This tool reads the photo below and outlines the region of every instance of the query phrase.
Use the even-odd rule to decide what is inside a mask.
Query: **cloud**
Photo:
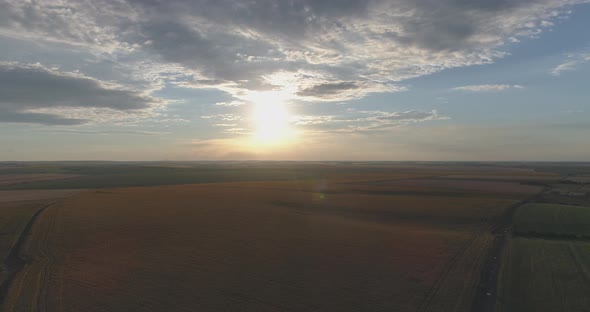
[[[241,116],[233,114],[228,114],[230,113],[226,114],[222,114],[206,115],[202,115],[201,118],[206,119],[210,119],[226,121],[239,121],[244,119]]]
[[[438,120],[447,120],[451,118],[441,115],[436,110],[428,111],[415,111],[417,110],[398,112],[370,111],[354,111],[350,112],[356,116],[345,115],[309,116],[295,116],[293,122],[294,125],[308,132],[323,133],[365,133],[379,131],[385,131],[415,123]]]
[[[482,92],[497,91],[501,91],[511,89],[523,89],[524,87],[520,85],[497,84],[485,84],[481,85],[470,85],[452,88],[454,89],[451,90],[460,91]]]
[[[221,106],[230,107],[234,107],[241,106],[247,104],[243,101],[235,100],[232,101],[218,102],[214,105]]]
[[[163,102],[140,92],[128,89],[114,83],[102,81],[74,72],[63,72],[37,64],[25,64],[0,62],[0,122],[31,123],[50,125],[72,125],[88,122],[96,117],[89,114],[84,114],[83,111],[101,110],[115,112],[140,112],[156,107]]]
[[[506,42],[537,36],[555,20],[568,14],[569,6],[587,1],[575,0],[464,1],[460,0],[360,0],[332,1],[298,0],[292,1],[270,0],[251,1],[207,0],[144,1],[140,0],[63,0],[56,6],[55,1],[43,0],[32,2],[4,0],[0,2],[0,35],[43,41],[58,42],[73,46],[89,48],[98,54],[105,53],[120,62],[132,59],[143,59],[162,64],[163,68],[152,73],[159,79],[184,87],[215,88],[228,92],[238,98],[246,91],[276,90],[287,92],[295,99],[310,101],[340,101],[358,98],[372,92],[392,92],[404,89],[397,84],[411,78],[431,74],[445,69],[490,63],[506,54],[502,49]],[[182,69],[169,76],[166,67]]]
[[[584,113],[584,110],[578,109],[565,109],[567,110],[562,110],[563,113],[572,114],[577,114]]]
[[[308,88],[303,89],[297,92],[297,95],[304,96],[309,96],[322,98],[334,95],[344,91],[349,91],[358,89],[360,86],[354,82],[340,82],[336,83],[324,83],[312,86]]]
[[[576,65],[580,64],[579,63],[579,61],[569,61],[561,64],[560,64],[553,69],[551,70],[551,74],[557,76],[558,76],[563,72],[567,71],[571,71],[575,69]]]
[[[325,115],[293,115],[288,120],[289,127],[296,132],[309,134],[318,133],[367,133],[379,131],[385,131],[417,123],[432,121],[449,120],[448,116],[441,115],[437,110],[427,111],[422,111],[414,110],[397,112],[377,111],[361,111],[350,109],[339,114]],[[249,135],[253,134],[251,127],[256,122],[250,118],[244,118],[234,114],[215,114],[200,116],[213,126],[221,128],[223,133],[241,135]]]
[[[151,136],[155,136],[164,134],[168,134],[168,132],[151,131],[129,130],[100,130],[78,129],[53,129],[49,130],[45,129],[35,129],[32,131],[47,132],[55,133],[78,134],[101,135],[117,134],[115,135],[123,134],[136,135]]]
[[[59,116],[55,114],[51,114],[30,112],[22,112],[16,111],[9,109],[4,108],[0,108],[0,122],[15,123],[37,124],[50,125],[77,125],[89,122],[85,119],[68,118]]]
[[[379,120],[400,121],[410,121],[414,122],[430,120],[439,120],[448,119],[448,117],[444,117],[439,115],[435,109],[429,112],[419,111],[412,110],[414,111],[396,112],[391,113],[383,112],[376,112],[374,113],[380,115],[375,118]]]
[[[570,60],[562,63],[553,68],[550,72],[552,75],[557,76],[561,75],[564,72],[571,71],[575,70],[578,66],[589,61],[590,61],[590,53],[586,54],[577,54],[569,55]]]

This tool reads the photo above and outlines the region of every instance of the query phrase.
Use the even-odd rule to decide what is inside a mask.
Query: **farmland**
[[[22,265],[9,284],[1,304],[4,311],[394,311],[472,311],[475,299],[482,290],[482,277],[498,240],[495,234],[515,206],[544,189],[539,183],[554,183],[561,175],[523,168],[492,164],[312,163],[272,162],[268,163],[209,163],[149,164],[61,163],[21,164],[0,169],[0,174],[54,174],[77,175],[69,178],[4,185],[0,194],[8,205],[25,200],[52,201],[35,218],[17,253]],[[22,209],[24,223],[42,207]]]
[[[515,235],[528,236],[553,237],[576,238],[590,238],[590,207],[560,205],[554,204],[535,203],[525,205],[520,207],[515,217],[514,231]]]
[[[586,311],[590,305],[590,236],[590,201],[583,191],[589,187],[581,179],[573,184],[561,181],[546,186],[545,190],[530,203],[520,206],[515,213],[512,234],[507,241],[502,258],[502,265],[499,278],[498,290],[499,294],[495,311],[499,312],[510,311]],[[570,181],[576,178],[568,177],[565,181]]]
[[[24,183],[38,181],[44,181],[51,180],[64,179],[76,177],[76,175],[60,174],[4,174],[0,176],[0,185],[8,185]]]
[[[500,300],[498,306],[498,311],[586,311],[590,305],[590,243],[586,242],[575,242],[564,240],[551,240],[520,238],[510,239],[504,259],[505,265],[501,276],[502,282],[500,286]]]
[[[33,243],[27,246],[25,256],[36,260],[16,282],[6,308],[35,309],[36,305],[54,307],[63,305],[75,310],[90,311],[108,302],[102,309],[126,311],[140,309],[143,304],[155,310],[187,310],[198,305],[205,310],[280,310],[288,306],[298,310],[414,310],[422,305],[427,296],[434,297],[426,310],[437,310],[434,305],[468,306],[470,297],[457,290],[465,276],[477,284],[479,262],[490,242],[476,227],[490,222],[511,201],[489,199],[364,195],[330,194],[323,199],[295,190],[269,190],[267,181],[258,190],[254,185],[228,184],[139,188],[81,193],[44,212],[33,234]],[[35,289],[31,292],[16,291],[22,289]],[[467,294],[474,289],[468,286]]]
[[[441,164],[436,165],[420,164],[339,163],[335,162],[318,163],[312,162],[253,162],[157,163],[65,162],[67,163],[56,163],[24,164],[17,166],[0,166],[0,177],[11,175],[59,175],[72,177],[67,179],[36,181],[0,185],[0,190],[100,188],[171,185],[220,182],[269,181],[295,181],[326,180],[330,182],[354,182],[395,180],[411,178],[439,177],[448,180],[460,178],[468,182],[472,180],[483,180],[510,181],[514,182],[556,179],[558,175],[538,172],[527,169],[509,168],[467,165]]]
[[[29,233],[33,223],[41,211],[52,205],[60,199],[68,196],[74,194],[74,191],[68,190],[60,190],[58,191],[0,191],[0,261],[2,261],[3,265],[0,271],[0,298],[5,299],[13,279],[24,264],[19,254],[20,250],[25,243],[25,239]]]
[[[48,203],[44,202],[30,202],[8,202],[0,203],[0,210],[2,214],[2,218],[0,218],[0,226],[2,229],[2,236],[0,236],[0,259],[5,260],[8,256],[11,250],[16,243],[19,237],[23,231],[27,223],[36,212],[44,207]],[[1,283],[5,282],[8,272],[7,267],[3,267],[0,276]]]

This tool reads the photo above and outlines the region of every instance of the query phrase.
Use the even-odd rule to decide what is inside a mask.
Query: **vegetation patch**
[[[518,237],[509,240],[503,256],[500,275],[499,296],[496,311],[501,312],[516,311],[521,312],[586,311],[590,305],[590,256],[590,243],[581,242],[533,239]]]
[[[556,204],[532,203],[520,207],[517,211],[514,220],[514,229],[513,233],[518,236],[543,237],[552,238],[577,239],[590,238],[590,207],[561,205]]]

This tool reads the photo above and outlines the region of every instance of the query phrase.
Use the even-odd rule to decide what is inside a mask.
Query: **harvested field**
[[[571,206],[552,204],[535,203],[525,205],[519,208],[515,216],[514,227],[514,233],[517,235],[551,237],[582,238],[583,237],[590,238],[590,207]]]
[[[394,175],[390,174],[383,180],[379,180],[376,175],[367,174],[362,182],[354,178],[342,177],[331,179],[310,179],[302,181],[298,180],[263,182],[245,182],[226,184],[228,186],[262,188],[278,190],[297,190],[303,192],[312,192],[321,193],[326,195],[335,194],[397,195],[459,197],[467,197],[505,199],[522,199],[539,192],[542,188],[541,186],[524,184],[513,182],[470,180],[449,180],[425,177]]]
[[[503,258],[503,263],[500,277],[501,281],[499,291],[500,295],[496,310],[500,312],[509,311],[528,312],[587,311],[590,306],[590,257],[590,243],[559,240],[553,240],[518,238],[512,238],[509,242]]]
[[[1,265],[0,274],[0,301],[4,301],[14,278],[24,264],[24,260],[20,256],[20,249],[24,244],[36,215],[44,209],[55,203],[60,199],[67,197],[79,192],[79,190],[62,190],[42,191],[35,190],[31,191],[0,191],[0,261]]]
[[[348,184],[331,184],[320,181],[308,182],[308,184],[278,181],[280,182],[256,182],[213,184],[202,184],[199,188],[217,191],[224,190],[228,193],[238,194],[242,197],[248,197],[255,193],[258,201],[293,211],[309,213],[324,213],[378,222],[395,223],[415,222],[432,224],[433,226],[452,227],[462,226],[470,228],[485,229],[486,225],[494,224],[505,208],[517,201],[513,199],[478,197],[461,197],[434,195],[428,196],[400,195],[403,191],[392,191],[390,195],[379,193],[356,193],[350,189]]]
[[[0,201],[25,204],[37,199],[68,198],[43,210],[34,219],[32,210],[23,216],[33,223],[18,250],[21,268],[14,274],[1,306],[6,311],[416,311],[471,311],[476,292],[481,288],[480,279],[496,237],[492,233],[505,219],[506,209],[540,191],[543,185],[557,176],[528,169],[490,166],[358,163],[152,163],[97,163],[51,163],[7,169],[4,174],[78,175],[70,179],[38,181],[1,186],[2,189],[40,189],[17,191],[0,191]],[[87,191],[60,189],[65,187],[98,188]]]
[[[290,187],[278,182],[252,182],[99,190],[81,193],[45,210],[40,216],[23,254],[32,260],[15,280],[4,305],[6,311],[56,310],[69,311],[284,311],[468,311],[481,266],[492,239],[484,231],[491,228],[500,213],[515,200],[507,199],[324,193],[321,188]]]
[[[22,201],[41,200],[63,198],[67,197],[82,191],[83,190],[71,189],[61,189],[59,190],[26,190],[4,191],[0,191],[0,203],[7,202]]]
[[[470,311],[473,300],[479,285],[478,284],[488,251],[492,247],[493,241],[493,236],[486,233],[475,235],[448,264],[447,268],[432,287],[420,308],[419,311]]]
[[[0,275],[0,284],[3,284],[7,274],[7,269],[4,264],[9,253],[15,244],[29,220],[36,212],[49,204],[51,202],[43,201],[28,201],[24,202],[0,202],[0,227],[1,231],[0,240],[0,261],[3,265]]]

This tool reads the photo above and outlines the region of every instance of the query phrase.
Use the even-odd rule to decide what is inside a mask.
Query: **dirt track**
[[[4,269],[6,272],[6,277],[0,286],[0,307],[4,304],[5,299],[12,284],[16,276],[24,267],[26,263],[25,259],[21,258],[21,252],[24,247],[26,240],[30,235],[35,222],[43,211],[56,203],[52,202],[38,210],[31,218],[28,222],[8,254],[4,263]]]
[[[507,209],[500,220],[498,226],[491,231],[496,237],[488,258],[482,271],[482,275],[480,283],[472,305],[471,311],[476,312],[491,312],[495,311],[495,306],[498,299],[497,289],[502,255],[507,241],[511,233],[514,214],[519,207],[533,201],[544,193],[546,189],[543,189],[542,191],[528,199],[513,205]]]

